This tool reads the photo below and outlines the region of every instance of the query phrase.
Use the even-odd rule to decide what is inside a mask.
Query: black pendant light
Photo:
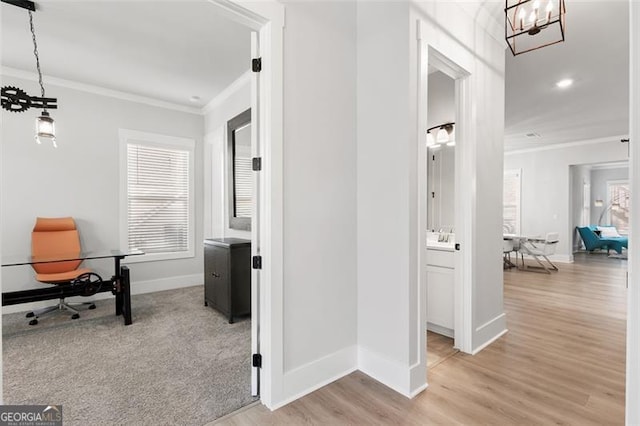
[[[35,138],[37,143],[40,144],[42,139],[47,139],[51,140],[54,147],[57,147],[55,133],[55,122],[47,110],[57,108],[57,98],[46,98],[45,91],[40,64],[38,49],[33,20],[33,11],[35,11],[35,5],[33,2],[21,0],[2,0],[2,2],[8,3],[28,10],[29,24],[34,48],[33,52],[35,57],[38,79],[41,91],[41,97],[30,96],[23,90],[19,88],[11,86],[2,87],[1,92],[1,104],[4,109],[8,111],[17,113],[25,111],[32,107],[42,109],[42,113],[36,120],[36,131]]]

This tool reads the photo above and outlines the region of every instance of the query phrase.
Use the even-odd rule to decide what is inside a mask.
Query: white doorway
[[[470,182],[463,176],[472,170],[472,160],[469,154],[469,145],[465,144],[470,116],[469,105],[465,101],[469,91],[469,72],[424,42],[420,41],[419,46],[420,57],[419,94],[419,135],[418,139],[421,162],[418,167],[418,184],[421,210],[423,213],[419,219],[419,229],[422,235],[419,236],[420,297],[426,297],[425,309],[420,311],[419,326],[424,335],[420,351],[428,352],[426,341],[429,315],[429,287],[432,283],[441,284],[443,272],[447,272],[449,285],[453,286],[451,293],[451,315],[453,322],[452,328],[455,348],[466,353],[472,353],[471,336],[471,250],[465,250],[464,243],[471,243],[471,214],[469,197],[462,196],[473,192],[469,190]],[[445,261],[450,268],[437,270],[438,274],[434,274],[433,254],[441,258],[444,253],[430,252],[428,248],[428,233],[435,222],[429,222],[430,201],[434,200],[429,180],[431,176],[426,160],[434,158],[426,138],[433,112],[429,110],[429,72],[440,72],[445,77],[454,81],[454,96],[452,101],[455,121],[455,141],[448,148],[455,148],[455,153],[447,157],[453,157],[453,181],[449,188],[455,188],[451,208],[444,209],[453,213],[448,231],[449,238],[453,240],[453,251],[447,254],[452,258]],[[441,231],[439,226],[435,231]]]

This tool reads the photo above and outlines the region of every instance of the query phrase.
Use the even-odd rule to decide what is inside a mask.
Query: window
[[[608,225],[614,226],[620,234],[628,234],[629,230],[629,220],[630,194],[628,181],[607,181],[608,193]]]
[[[589,225],[591,220],[590,221],[591,215],[591,185],[583,180],[583,202],[581,218],[580,225],[581,227],[585,227]]]
[[[125,248],[142,250],[146,255],[130,260],[158,260],[194,257],[194,213],[193,168],[194,140],[125,130],[120,130],[121,166],[121,190],[122,194],[121,213],[121,245]]]
[[[515,234],[519,235],[521,232],[520,214],[521,208],[521,170],[505,170],[504,175],[503,200],[503,234]]]

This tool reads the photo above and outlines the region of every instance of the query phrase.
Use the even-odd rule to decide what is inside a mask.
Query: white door
[[[253,396],[258,396],[260,392],[260,368],[255,366],[255,356],[260,354],[260,292],[260,269],[252,269],[251,282],[251,335],[252,369],[251,387]],[[260,85],[260,72],[252,72],[251,116],[252,146],[252,158],[261,158],[261,124],[259,119],[260,113],[258,100]],[[261,202],[260,198],[262,182],[261,171],[253,171],[252,224],[251,228],[252,236],[252,256],[260,256],[260,234]],[[254,31],[252,35],[251,59],[260,57],[259,40],[259,33]]]

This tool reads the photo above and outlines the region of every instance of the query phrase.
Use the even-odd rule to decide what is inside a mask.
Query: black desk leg
[[[114,278],[116,286],[115,299],[115,313],[117,317],[122,314],[123,297],[122,286],[122,281],[123,281],[121,273],[120,262],[121,259],[117,257],[114,258],[115,266],[115,274]]]
[[[122,314],[124,315],[124,319],[125,325],[129,325],[132,323],[131,302],[131,296],[130,273],[129,269],[126,265],[121,268],[121,286],[122,308]]]
[[[121,291],[117,291],[115,295],[115,312],[116,316],[118,316],[122,315],[123,311],[122,307],[123,303],[123,294]]]

